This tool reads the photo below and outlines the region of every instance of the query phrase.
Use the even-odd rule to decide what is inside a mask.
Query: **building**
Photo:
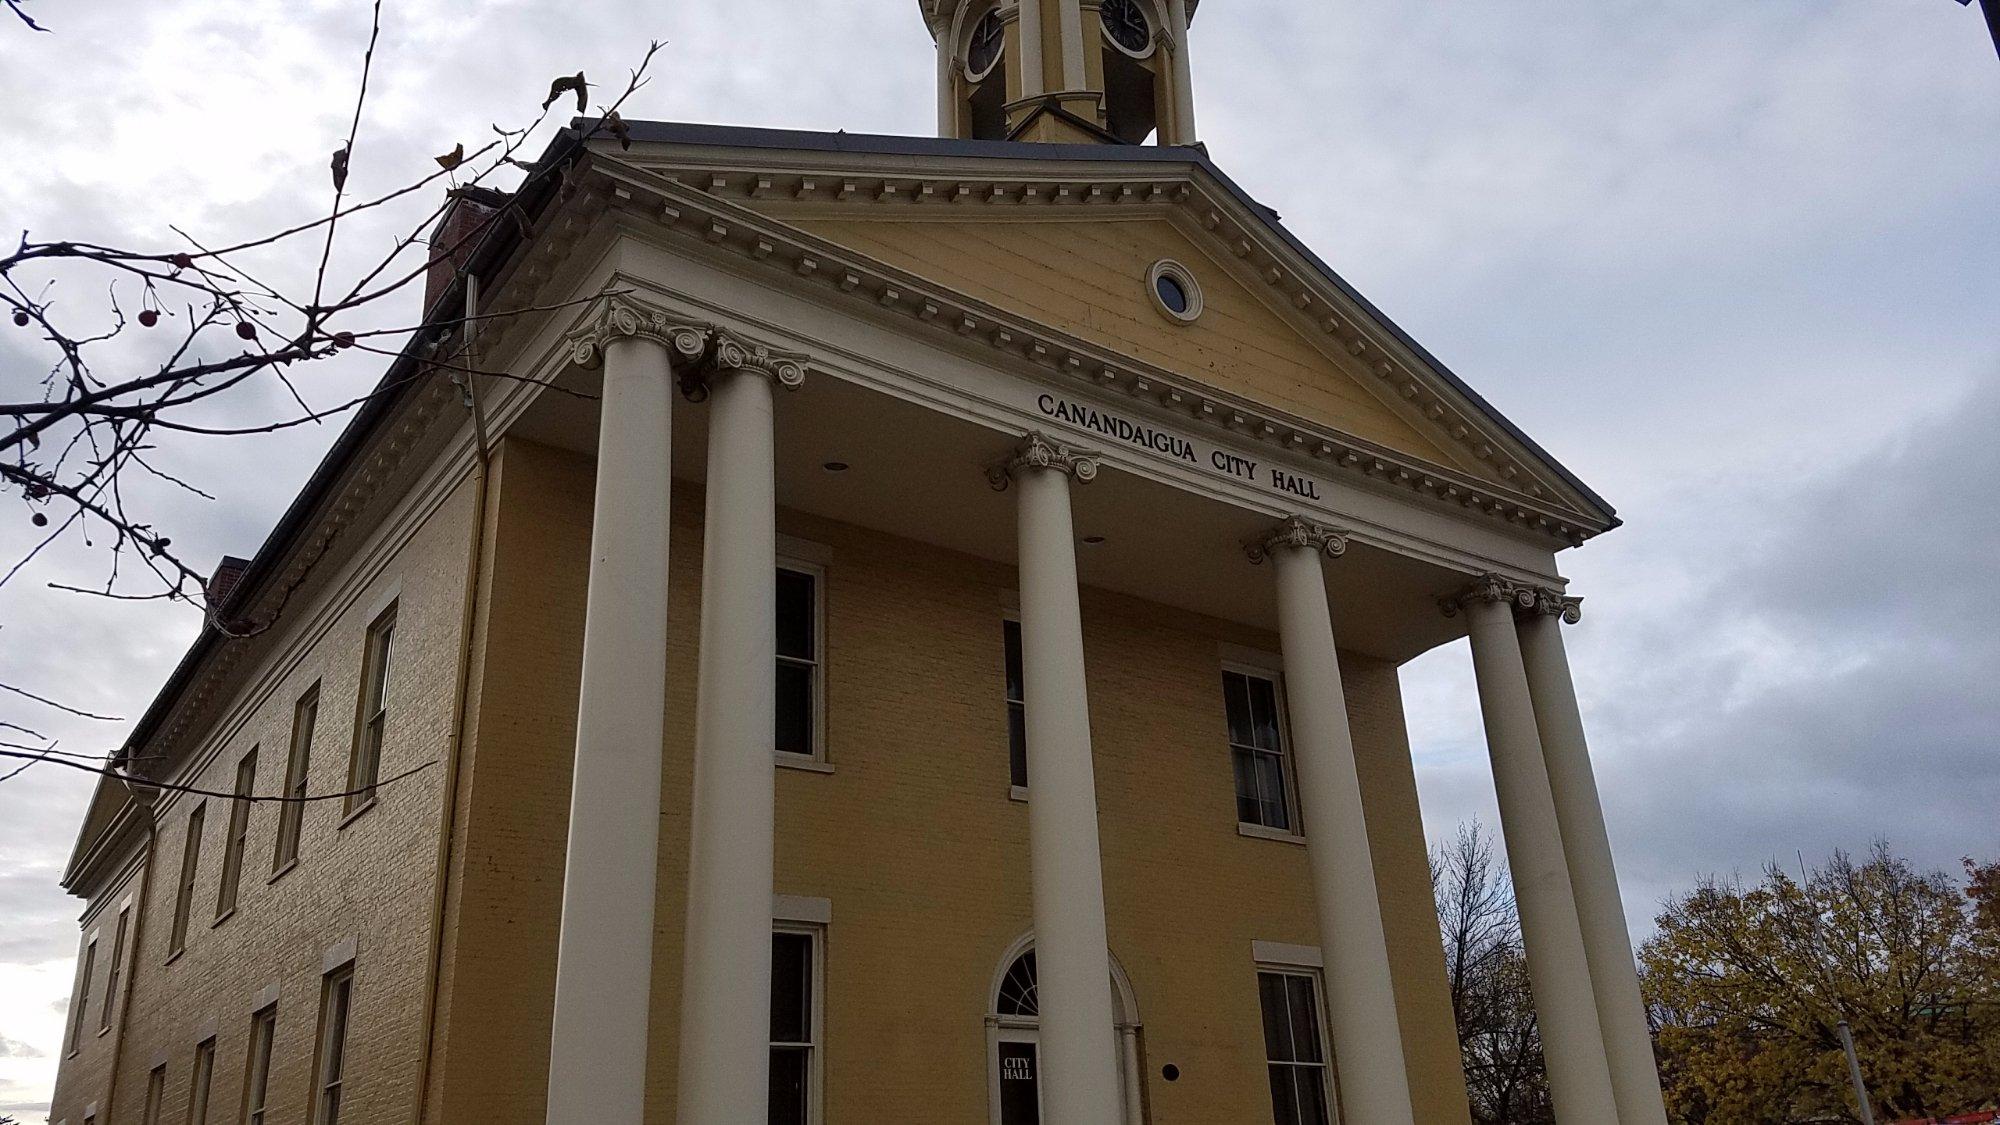
[[[86,903],[71,1035],[52,1114],[59,1122],[679,1122],[1426,1123],[1468,1120],[1396,675],[1401,662],[1469,633],[1557,1103],[1565,1125],[1664,1121],[1608,846],[1558,630],[1578,615],[1556,557],[1618,522],[1607,505],[1355,291],[1215,166],[1196,142],[1187,0],[924,0],[937,43],[939,138],[916,139],[631,122],[628,144],[572,130],[544,158],[565,170],[503,204],[519,211],[440,277],[431,308],[457,348],[457,310],[542,309],[479,323],[475,365],[405,355],[253,559],[227,568],[213,593],[217,623],[199,638],[120,753],[129,781],[97,792],[64,881]],[[473,223],[500,199],[469,195],[446,222]]]

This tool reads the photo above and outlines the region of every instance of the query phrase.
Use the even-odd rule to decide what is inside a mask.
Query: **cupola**
[[[1198,0],[919,0],[936,43],[939,134],[946,138],[1071,143],[1187,145],[1196,142],[1187,51],[1188,27]]]

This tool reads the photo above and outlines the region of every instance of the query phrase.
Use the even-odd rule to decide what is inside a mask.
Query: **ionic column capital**
[[[1583,598],[1565,595],[1561,590],[1551,587],[1537,587],[1532,590],[1534,603],[1522,610],[1523,616],[1536,615],[1560,618],[1563,623],[1573,625],[1578,624],[1582,617],[1581,605]]]
[[[1042,469],[1059,471],[1068,474],[1080,483],[1088,483],[1096,477],[1100,465],[1093,451],[1079,450],[1059,443],[1036,430],[1024,436],[1010,457],[990,467],[987,471],[988,480],[996,491],[1004,491],[1022,469]]]
[[[1459,592],[1439,599],[1440,609],[1446,617],[1454,617],[1473,604],[1510,603],[1517,609],[1533,609],[1537,603],[1538,595],[1534,588],[1516,583],[1498,574],[1489,573],[1478,576]]]
[[[787,389],[796,389],[804,383],[810,359],[805,353],[781,350],[746,338],[726,329],[712,328],[709,332],[706,362],[685,368],[680,377],[681,392],[690,402],[700,402],[708,398],[710,381],[716,373],[732,374],[745,372],[765,377]]]
[[[709,326],[681,321],[664,311],[626,297],[613,295],[594,306],[584,321],[565,336],[574,363],[587,369],[602,365],[605,350],[612,341],[622,338],[642,338],[654,340],[666,346],[677,363],[684,365],[701,358],[707,352],[711,330]]]
[[[1319,552],[1330,558],[1339,558],[1347,549],[1347,533],[1296,514],[1285,518],[1265,533],[1246,542],[1243,547],[1252,564],[1260,564],[1283,548],[1297,548]]]

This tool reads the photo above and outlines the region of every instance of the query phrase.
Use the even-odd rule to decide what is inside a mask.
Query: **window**
[[[197,805],[189,814],[170,937],[170,956],[184,950],[197,870],[206,805]]]
[[[777,669],[776,749],[779,753],[814,759],[823,758],[820,720],[822,645],[819,610],[820,573],[800,567],[781,566],[776,573]]]
[[[197,1046],[191,1079],[189,1108],[187,1117],[188,1125],[208,1125],[210,1098],[215,1060],[216,1042],[213,1036],[204,1040]]]
[[[294,720],[287,760],[283,794],[286,799],[281,805],[273,864],[274,872],[297,860],[302,822],[308,788],[310,754],[319,701],[319,685],[315,683],[295,705]]]
[[[85,947],[77,989],[77,1002],[68,1045],[68,1053],[74,1055],[80,1050],[95,963],[97,944],[96,937],[92,936]]]
[[[1319,1021],[1315,978],[1308,974],[1260,970],[1258,978],[1267,1061],[1276,1125],[1328,1125],[1330,1118],[1326,1055]]]
[[[162,1064],[153,1068],[149,1073],[141,1121],[141,1125],[160,1125],[165,1091],[166,1075],[166,1065]]]
[[[773,1125],[807,1125],[818,1118],[814,1108],[817,1081],[818,959],[817,931],[781,929],[772,934],[771,1047],[768,1120]]]
[[[1229,736],[1233,759],[1239,823],[1288,832],[1292,829],[1279,692],[1275,678],[1230,669],[1222,674]]]
[[[245,1125],[265,1125],[269,1075],[273,1050],[277,1012],[274,1004],[261,1010],[253,1016],[248,1047],[244,1093],[244,1107],[241,1119]]]
[[[369,626],[366,641],[358,721],[346,789],[345,810],[351,812],[373,800],[373,789],[378,780],[387,718],[387,692],[396,623],[396,606],[392,605]]]
[[[345,1060],[345,1047],[352,999],[353,967],[351,962],[323,978],[323,983],[315,1067],[315,1107],[312,1120],[313,1125],[338,1125],[342,1107]]]
[[[121,908],[118,913],[114,932],[114,936],[107,976],[106,994],[101,1009],[99,1031],[107,1031],[111,1027],[115,1005],[118,1000],[122,973],[121,968],[127,937],[130,918],[129,909]]]
[[[218,921],[235,910],[239,896],[242,864],[246,848],[252,795],[254,788],[258,749],[254,747],[239,762],[236,772],[230,811],[223,863],[217,898],[217,915]]]
[[[1010,782],[1012,786],[1025,789],[1028,783],[1026,745],[1024,687],[1021,626],[1018,621],[1008,620],[1003,622],[1004,669],[1009,732],[1009,756]]]

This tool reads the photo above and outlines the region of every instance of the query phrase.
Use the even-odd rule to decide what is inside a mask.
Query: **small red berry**
[[[257,332],[255,326],[248,320],[238,322],[235,328],[236,335],[245,340],[256,340]]]
[[[36,512],[31,515],[31,522],[36,527],[45,527],[49,522],[46,514],[40,512]]]
[[[177,269],[187,269],[193,267],[193,262],[191,256],[184,252],[173,254],[170,260],[172,265]]]
[[[31,323],[31,317],[26,311],[18,310],[13,315],[13,322],[16,326],[25,327]]]
[[[346,348],[354,346],[356,339],[354,333],[347,331],[342,331],[334,334],[333,340],[336,348]]]
[[[137,316],[137,320],[140,325],[147,328],[155,327],[159,319],[159,313],[152,309],[142,309]]]

